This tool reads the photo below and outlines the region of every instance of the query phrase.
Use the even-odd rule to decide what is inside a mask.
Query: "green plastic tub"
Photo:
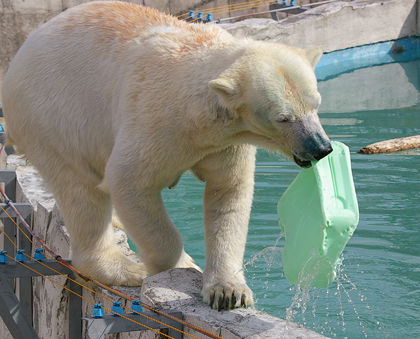
[[[337,267],[340,262],[340,255],[357,226],[359,218],[358,206],[351,169],[350,156],[348,147],[342,143],[332,141],[333,152],[319,161],[313,161],[311,168],[302,170],[281,198],[278,204],[279,223],[282,230],[285,234],[285,246],[283,250],[283,265],[286,278],[294,285],[320,287],[326,287],[334,281]]]

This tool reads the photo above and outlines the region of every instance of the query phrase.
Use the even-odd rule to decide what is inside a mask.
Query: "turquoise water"
[[[259,150],[257,160],[255,194],[244,263],[247,280],[255,295],[257,308],[278,317],[290,319],[328,337],[356,339],[361,338],[420,338],[420,149],[389,154],[366,155],[355,153],[362,147],[378,141],[420,134],[419,60],[354,70],[331,78],[319,84],[323,100],[320,112],[320,117],[329,136],[348,145],[351,152],[354,180],[359,202],[360,216],[359,226],[344,251],[337,281],[327,288],[314,289],[301,293],[283,277],[281,251],[285,241],[280,233],[276,208],[279,199],[300,170],[296,165],[284,158]],[[187,172],[174,190],[164,190],[163,195],[169,213],[183,235],[186,250],[203,269],[205,264],[202,219],[202,197],[204,186]]]

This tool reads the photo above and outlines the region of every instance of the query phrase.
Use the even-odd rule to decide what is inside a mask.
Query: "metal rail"
[[[266,14],[271,13],[273,20],[278,20],[276,12],[284,12],[292,14],[298,14],[305,11],[310,7],[339,1],[343,0],[325,0],[327,1],[322,1],[308,4],[291,6],[290,5],[286,5],[279,3],[269,4],[269,10],[260,12],[247,14],[220,19],[214,20],[213,22],[217,23],[237,19],[242,19],[247,17],[251,17],[257,15]]]

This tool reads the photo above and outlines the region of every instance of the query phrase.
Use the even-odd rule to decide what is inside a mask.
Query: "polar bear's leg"
[[[66,228],[70,236],[73,265],[84,274],[103,283],[110,285],[141,286],[142,278],[146,277],[146,271],[144,267],[130,260],[118,249],[111,222],[112,210],[110,195],[96,187],[98,183],[97,178],[93,178],[81,167],[76,167],[68,163],[57,154],[43,158],[43,154],[39,152],[38,157],[32,157],[37,167],[49,186],[52,190],[59,206],[60,212],[64,219]],[[54,166],[50,164],[54,158]]]
[[[162,186],[159,181],[166,176],[164,169],[151,171],[153,159],[148,165],[148,171],[141,169],[141,164],[128,163],[122,156],[123,152],[114,152],[108,161],[105,176],[105,180],[111,195],[114,206],[118,215],[130,237],[140,249],[140,256],[149,273],[154,274],[176,267],[191,267],[201,270],[184,250],[182,236],[168,215],[161,196]]]
[[[141,286],[142,279],[146,277],[146,269],[130,260],[118,249],[111,221],[111,214],[112,208],[110,198],[106,193],[101,192],[95,188],[90,188],[73,186],[72,189],[66,191],[65,196],[59,193],[57,198],[61,212],[64,218],[70,236],[72,251],[72,262],[81,272],[103,283],[110,285]]]
[[[243,272],[243,259],[253,194],[255,162],[255,147],[247,145],[231,147],[221,152],[209,155],[197,164],[193,169],[197,176],[202,177],[206,182],[204,201],[204,221],[206,245],[206,265],[203,276],[203,286],[202,293],[204,301],[216,309],[228,308],[253,305],[253,299],[252,292],[246,284]]]
[[[124,225],[124,229],[126,230],[130,237],[140,248],[140,256],[147,269],[152,275],[176,267],[193,267],[200,270],[195,264],[193,260],[184,250],[182,238],[180,233],[168,216],[159,192],[145,192],[147,189],[131,192],[136,194],[135,198],[129,200],[123,199],[126,194],[131,196],[129,188],[124,193],[111,190],[113,199],[118,214]]]

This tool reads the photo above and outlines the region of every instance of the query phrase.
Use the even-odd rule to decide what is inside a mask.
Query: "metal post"
[[[17,279],[16,285],[18,292],[20,303],[23,310],[28,318],[32,323],[33,315],[33,297],[32,278],[28,277],[24,278]],[[33,238],[24,226],[21,226],[19,231],[17,235],[18,241],[18,249],[24,249],[27,254],[31,255],[32,248],[32,244],[29,239]],[[28,224],[28,225],[32,225],[32,206],[27,206],[29,210],[24,214],[23,213],[22,208],[19,212]]]
[[[61,274],[67,274],[74,279],[74,273],[66,266],[54,260],[46,260],[42,259],[42,263],[36,261],[28,260],[23,257],[19,258],[19,262],[7,262],[3,261],[0,265],[0,315],[14,339],[39,339],[32,323],[33,304],[32,285],[32,277]],[[119,318],[112,315],[99,318],[83,318],[88,324],[88,334],[91,339],[105,339],[105,334],[146,330],[150,328],[163,330],[173,339],[183,339],[182,323],[155,312],[143,312],[139,314],[125,314]],[[12,239],[13,243],[6,238],[4,242],[4,249],[10,257],[15,257],[16,253],[14,244],[29,255],[32,253],[31,234],[22,226],[21,231],[17,233],[15,224],[10,218],[17,218],[16,213],[8,207],[8,202],[0,203],[0,218],[4,219],[3,224],[6,232]],[[82,292],[82,287],[70,279],[68,288],[77,294],[69,293],[69,339],[80,339],[82,332],[82,301],[79,296]],[[0,170],[0,182],[5,182],[5,192],[9,199],[16,200],[16,175],[14,171]],[[24,203],[15,203],[14,205],[21,215],[30,226],[32,223],[32,205]],[[182,320],[182,312],[169,310],[165,312]],[[19,295],[19,300],[14,290],[14,280],[19,277],[18,289]],[[65,259],[69,264],[71,260]],[[146,314],[148,318],[141,315]]]
[[[7,265],[0,265],[0,315],[14,338],[30,339],[38,337],[33,328],[33,296],[32,277],[39,275],[17,263],[7,263]],[[14,211],[9,208],[7,202],[1,203],[0,216],[3,220],[4,231],[11,238],[11,242],[5,235],[2,249],[6,251],[9,256],[16,257],[15,243],[19,249],[25,250],[26,254],[31,255],[32,251],[31,234],[25,227],[21,226],[21,231],[18,232],[14,221],[17,219]],[[69,299],[69,339],[80,339],[82,331],[82,305],[81,298],[70,292]],[[4,182],[5,192],[8,198],[12,201],[16,201],[16,172],[13,170],[0,170],[0,182]],[[15,203],[14,205],[28,225],[32,225],[32,205],[23,203]],[[59,263],[47,260],[43,263],[50,267],[54,267],[60,272],[74,276],[71,270]],[[36,268],[40,273],[43,272],[47,275],[54,275],[56,274],[44,266],[32,261],[25,261],[24,264]],[[69,288],[80,296],[82,293],[82,287],[74,282],[70,281]],[[19,296],[17,299],[14,289]]]
[[[0,182],[4,182],[6,195],[13,201],[14,201],[16,194],[16,174],[14,170],[0,170]],[[16,243],[16,227],[12,220],[8,218],[3,220],[4,229],[6,234]],[[5,236],[4,238],[3,249],[7,251],[9,255],[14,257],[16,254],[14,245]]]
[[[82,299],[77,295],[82,295],[82,286],[78,284],[71,280],[70,279],[69,286],[70,290],[78,294],[76,295],[73,293],[69,292],[69,305],[68,309],[69,319],[69,339],[80,339],[82,332]],[[75,280],[73,272],[68,276]]]
[[[3,320],[8,328],[14,339],[38,339],[38,337],[32,326],[32,321],[26,315],[21,306],[21,305],[9,283],[6,278],[5,280],[2,275],[0,275],[0,314]]]

